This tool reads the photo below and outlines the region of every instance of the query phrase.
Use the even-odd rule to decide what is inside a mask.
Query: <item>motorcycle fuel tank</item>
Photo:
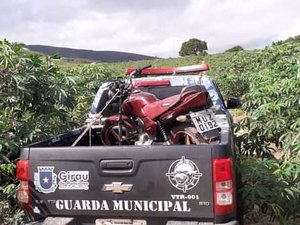
[[[157,101],[159,101],[158,100],[155,95],[154,95],[150,93],[140,91],[136,91],[128,98],[123,102],[123,104],[122,108],[125,115],[137,118],[137,117],[142,118],[147,116],[142,109],[145,105],[148,105]]]

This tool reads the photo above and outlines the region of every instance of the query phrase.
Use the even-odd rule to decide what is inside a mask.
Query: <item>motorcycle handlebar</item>
[[[146,69],[151,67],[151,65],[147,65],[143,67],[135,70],[132,72],[130,74],[128,78],[129,83],[132,84],[132,76],[139,74],[141,74],[142,71]]]
[[[147,65],[141,68],[137,69],[136,70],[136,74],[139,74],[144,70],[151,67],[151,65]]]
[[[145,66],[141,68],[136,69],[132,72],[131,72],[129,76],[130,78],[130,80],[133,75],[141,74],[142,71],[146,69],[151,67],[151,65],[146,65],[148,66]]]
[[[122,79],[116,79],[118,80],[114,80],[109,86],[109,89],[113,91],[116,89],[123,89],[125,86],[125,81]]]
[[[129,88],[129,86],[132,82],[132,76],[134,75],[141,74],[142,71],[146,69],[151,67],[151,65],[147,65],[141,68],[139,68],[133,71],[129,76],[129,84],[128,81],[126,83],[124,79],[117,79],[112,82],[109,86],[109,89],[114,92],[117,89],[121,89],[123,91]]]

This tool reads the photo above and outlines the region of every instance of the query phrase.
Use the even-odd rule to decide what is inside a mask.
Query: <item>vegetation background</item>
[[[4,40],[0,41],[0,221],[4,224],[17,224],[23,212],[16,203],[15,195],[18,184],[15,177],[15,164],[22,146],[83,125],[90,107],[93,97],[101,83],[106,80],[122,75],[126,67],[137,67],[149,64],[153,66],[177,66],[197,64],[203,61],[207,62],[212,66],[209,74],[215,78],[226,100],[230,96],[240,97],[243,103],[242,109],[232,113],[236,115],[236,159],[237,169],[242,176],[242,182],[239,188],[239,194],[244,210],[244,217],[247,222],[252,223],[300,224],[300,66],[300,43],[299,38],[294,38],[276,43],[271,46],[261,50],[246,51],[239,48],[235,51],[231,50],[221,54],[188,56],[179,58],[159,59],[131,62],[78,64],[78,61],[70,61],[60,60],[57,56],[47,57],[34,54],[25,50],[23,45]]]

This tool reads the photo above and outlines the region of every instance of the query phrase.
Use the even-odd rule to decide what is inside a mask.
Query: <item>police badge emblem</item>
[[[36,190],[37,190],[42,193],[51,193],[55,191],[57,187],[57,175],[53,172],[54,168],[53,166],[39,166],[37,167],[38,171],[37,173],[34,173],[34,183]]]
[[[170,183],[176,188],[183,191],[185,193],[186,191],[191,189],[195,187],[199,181],[199,180],[202,175],[202,173],[200,173],[198,168],[196,164],[192,161],[182,156],[182,158],[173,162],[169,168],[168,173],[166,173],[166,175],[169,179]]]

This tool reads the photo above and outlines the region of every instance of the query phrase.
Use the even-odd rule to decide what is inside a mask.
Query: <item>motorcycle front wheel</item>
[[[202,136],[192,124],[188,123],[184,123],[176,125],[171,129],[170,136],[170,140],[171,144],[182,145],[195,145],[207,143]]]
[[[101,135],[102,143],[105,145],[118,145],[120,144],[119,131],[119,127],[117,123],[113,124],[107,124],[103,127]],[[129,138],[129,134],[127,128],[123,126],[122,129],[122,135],[121,145],[132,145],[132,144]]]

